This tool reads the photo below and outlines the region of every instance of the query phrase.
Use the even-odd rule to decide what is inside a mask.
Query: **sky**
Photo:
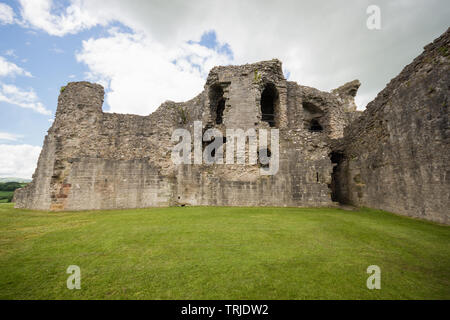
[[[441,34],[450,26],[450,2],[446,0],[354,0],[278,1],[248,0],[244,1],[182,0],[66,0],[62,1],[40,0],[0,1],[0,177],[32,178],[46,133],[54,119],[60,87],[72,81],[89,81],[103,84],[106,92],[103,110],[107,112],[128,113],[148,115],[166,100],[187,101],[202,91],[209,70],[216,65],[242,64],[277,58],[282,61],[285,77],[290,81],[328,91],[354,79],[359,79],[362,84],[355,101],[362,111],[380,90],[422,51],[423,47]],[[380,11],[380,29],[368,29],[367,24],[373,12],[367,10],[370,5],[376,5]]]

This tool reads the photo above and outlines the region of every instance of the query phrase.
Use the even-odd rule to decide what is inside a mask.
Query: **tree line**
[[[4,183],[0,183],[0,203],[3,202],[11,202],[14,194],[14,192],[16,189],[24,187],[27,183],[11,182],[6,182]]]

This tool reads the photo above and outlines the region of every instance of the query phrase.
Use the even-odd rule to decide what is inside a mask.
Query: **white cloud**
[[[42,29],[51,35],[60,36],[67,34],[73,34],[85,29],[92,27],[100,23],[107,23],[108,21],[107,17],[101,14],[101,12],[90,12],[83,9],[83,1],[79,0],[74,0],[67,8],[63,8],[59,5],[50,0],[19,0],[22,7],[21,14],[23,19],[22,23],[27,24],[35,28]]]
[[[24,144],[20,145],[14,145],[0,144],[0,177],[10,177],[31,178],[32,175],[36,167],[38,158],[41,150],[41,147]]]
[[[288,0],[282,2],[258,0],[236,1],[181,0],[165,1],[128,0],[125,5],[123,0],[72,0],[67,8],[59,8],[49,0],[22,0],[22,17],[27,25],[58,36],[117,21],[130,28],[141,36],[132,38],[115,34],[85,43],[77,58],[87,64],[93,77],[109,84],[112,91],[108,98],[113,110],[125,112],[143,111],[149,109],[141,103],[147,98],[152,109],[160,100],[185,98],[187,90],[192,90],[189,97],[195,96],[201,86],[194,80],[190,83],[174,79],[180,76],[195,80],[200,75],[189,65],[187,57],[193,52],[206,50],[202,47],[186,47],[186,41],[198,39],[206,30],[215,30],[220,41],[229,44],[234,54],[233,64],[248,63],[275,58],[283,61],[285,70],[289,70],[290,80],[324,90],[330,90],[358,77],[363,85],[356,100],[363,104],[374,97],[402,68],[421,52],[422,47],[447,29],[450,10],[446,0],[375,1],[381,8],[382,21],[381,30],[371,31],[366,28],[366,8],[373,2],[368,0],[331,1],[325,0],[308,1]],[[218,54],[201,65],[200,76],[210,67],[205,63],[216,63],[221,61]],[[169,60],[177,56],[177,52],[185,55],[174,67]],[[172,86],[169,92],[165,91],[164,80]],[[135,70],[136,65],[153,75]],[[122,65],[130,67],[131,72],[126,72]],[[105,54],[108,58],[102,61],[100,54]],[[107,44],[114,45],[108,53]]]
[[[201,91],[204,84],[204,80],[210,68],[216,65],[222,65],[230,62],[229,57],[197,44],[190,44],[184,43],[174,51],[142,34],[121,33],[113,29],[109,37],[84,41],[82,51],[77,54],[77,60],[88,65],[90,72],[89,77],[94,81],[101,83],[108,89],[107,101],[112,112],[131,113],[146,115],[152,112],[163,102],[167,100],[182,101],[188,100]],[[194,67],[193,63],[201,66],[201,68]]]
[[[14,21],[14,13],[13,9],[9,6],[3,3],[0,3],[0,25],[3,24],[12,24]]]
[[[24,136],[20,135],[4,132],[0,132],[0,140],[15,141],[16,141]]]
[[[41,102],[39,102],[39,99],[33,89],[23,90],[13,85],[0,83],[0,101],[15,105],[24,108],[31,109],[39,113],[46,115],[51,115],[51,111],[45,108]]]
[[[0,76],[10,76],[21,75],[25,76],[32,77],[31,73],[25,70],[13,63],[6,60],[4,57],[0,56]]]

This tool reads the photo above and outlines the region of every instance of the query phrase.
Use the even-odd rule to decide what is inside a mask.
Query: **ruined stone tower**
[[[190,101],[179,103],[167,101],[149,116],[142,116],[101,112],[104,92],[100,85],[83,82],[69,83],[60,94],[55,120],[46,137],[32,183],[15,193],[16,207],[47,210],[72,210],[130,208],[183,205],[258,206],[331,206],[341,202],[363,205],[448,223],[449,189],[448,91],[449,87],[448,53],[449,31],[433,44],[382,91],[363,113],[356,111],[354,99],[360,84],[357,79],[327,93],[284,79],[280,60],[273,60],[239,66],[215,67],[210,71],[203,92]],[[279,130],[279,171],[274,175],[261,175],[259,165],[219,164],[174,164],[170,157],[174,144],[171,137],[175,129],[182,128],[194,132],[194,121],[202,121],[203,129],[214,128],[224,133],[227,128]],[[224,149],[231,146],[227,136],[223,141]]]

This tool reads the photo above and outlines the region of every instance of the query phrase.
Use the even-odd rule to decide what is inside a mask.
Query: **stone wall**
[[[382,209],[401,214],[435,221],[448,224],[450,220],[450,137],[448,99],[450,83],[449,57],[450,51],[450,30],[432,43],[426,46],[423,53],[410,64],[379,93],[375,100],[371,102],[361,116],[345,129],[345,138],[333,147],[338,165],[335,171],[335,180],[337,184],[337,197],[339,201],[356,205]]]
[[[284,78],[280,61],[273,60],[239,66],[214,67],[209,74],[203,91],[190,101],[179,103],[167,101],[149,116],[107,113],[102,112],[104,91],[100,85],[83,82],[69,83],[60,94],[55,120],[46,137],[32,183],[15,193],[16,207],[47,210],[70,210],[132,208],[183,205],[270,206],[333,206],[340,202],[380,209],[448,224],[450,213],[450,149],[448,117],[449,67],[449,31],[436,40],[381,91],[362,113],[355,109],[354,97],[360,85],[358,80],[351,81],[329,93],[288,81]],[[226,129],[279,129],[279,171],[274,175],[261,175],[259,164],[220,164],[174,164],[171,159],[173,131],[179,127],[194,133],[195,121],[202,121],[204,131],[209,128],[218,129],[225,137],[223,149],[231,148],[231,137],[226,135]],[[202,149],[209,142],[200,143]]]
[[[147,116],[107,113],[102,112],[103,88],[99,85],[83,82],[69,83],[59,96],[55,121],[48,132],[32,183],[16,192],[16,207],[49,210],[68,210],[132,208],[155,206],[189,205],[270,206],[318,206],[333,205],[330,188],[332,167],[329,157],[331,139],[342,137],[344,126],[349,122],[348,111],[352,99],[342,100],[337,95],[298,85],[284,78],[280,61],[273,60],[240,66],[214,67],[207,78],[204,91],[190,101],[179,103],[167,101],[153,113]],[[205,128],[215,128],[226,134],[226,129],[271,129],[276,128],[280,130],[280,167],[278,173],[272,176],[261,175],[259,165],[217,164],[174,165],[170,158],[172,149],[171,134],[177,128],[184,128],[193,133],[194,121],[202,121]],[[273,122],[267,122],[262,113],[261,100],[266,89],[273,101],[274,113]],[[317,120],[323,130],[311,131],[310,124],[312,119]],[[218,122],[217,113],[218,108],[223,108],[223,114]],[[222,107],[217,104],[223,99]],[[230,143],[227,139],[225,150]]]

